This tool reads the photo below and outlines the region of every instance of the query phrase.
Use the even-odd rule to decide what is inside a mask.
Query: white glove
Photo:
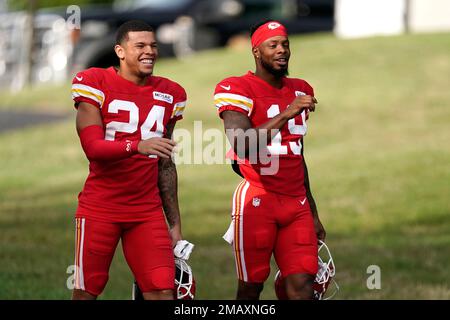
[[[174,249],[174,254],[176,258],[179,258],[184,260],[188,260],[192,251],[194,247],[195,246],[191,243],[185,240],[179,240],[176,245]]]
[[[231,245],[233,245],[234,237],[234,221],[231,221],[229,227],[226,232],[223,236],[222,238]]]

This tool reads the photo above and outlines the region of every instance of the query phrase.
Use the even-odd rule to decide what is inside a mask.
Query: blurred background
[[[115,31],[120,24],[131,19],[143,19],[155,28],[161,56],[154,73],[171,78],[185,87],[189,97],[184,119],[176,126],[193,132],[194,121],[202,121],[203,129],[223,127],[212,101],[215,84],[225,77],[242,74],[254,69],[249,40],[249,26],[266,17],[285,23],[290,33],[291,49],[290,76],[306,79],[314,88],[319,102],[317,110],[310,118],[305,150],[312,187],[337,269],[336,279],[341,288],[336,299],[450,299],[450,187],[450,109],[450,0],[135,0],[94,1],[46,0],[0,1],[0,272],[0,299],[69,299],[72,292],[66,287],[71,277],[74,249],[74,215],[77,198],[88,172],[88,163],[81,149],[75,129],[75,113],[70,96],[70,81],[76,72],[91,67],[106,67],[119,64],[113,50]],[[197,282],[197,299],[233,299],[235,292],[235,270],[231,248],[220,238],[229,225],[232,193],[239,180],[227,164],[184,164],[179,166],[179,192],[185,238],[197,245],[190,259]],[[119,247],[112,264],[109,282],[101,299],[130,299],[132,277]],[[263,299],[275,299],[272,281],[276,268],[275,264],[262,295]],[[380,269],[379,286],[373,286],[373,265]],[[206,137],[193,137],[207,146]]]
[[[250,26],[266,17],[272,17],[283,22],[292,33],[302,33],[333,30],[334,1],[328,0],[299,1],[295,0],[152,0],[103,0],[81,1],[74,5],[71,0],[40,0],[2,2],[4,3],[0,29],[3,34],[0,75],[4,86],[10,86],[14,91],[21,88],[28,82],[61,82],[78,71],[91,67],[108,67],[117,63],[114,51],[115,32],[122,23],[131,19],[145,20],[155,28],[161,57],[185,57],[202,50],[238,43],[242,36],[246,42]],[[8,8],[16,11],[7,12]]]

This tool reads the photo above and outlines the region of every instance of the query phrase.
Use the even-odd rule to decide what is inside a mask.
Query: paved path
[[[11,130],[18,129],[38,124],[45,123],[60,121],[68,118],[68,114],[60,114],[42,113],[26,111],[0,110],[0,133]]]

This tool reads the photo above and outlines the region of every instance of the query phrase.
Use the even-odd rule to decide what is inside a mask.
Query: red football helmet
[[[323,241],[319,240],[318,255],[318,271],[314,280],[313,286],[314,292],[314,300],[327,300],[332,298],[336,294],[339,289],[339,287],[334,279],[335,273],[335,267],[334,262],[328,247]],[[288,298],[286,291],[285,283],[281,274],[280,269],[276,274],[274,283],[276,295],[279,300],[287,300]],[[335,287],[332,293],[325,297],[325,294],[330,284]]]
[[[192,270],[185,260],[177,258],[175,258],[176,273],[175,274],[175,289],[176,299],[181,300],[193,300],[195,296],[196,287],[195,285],[195,281]]]

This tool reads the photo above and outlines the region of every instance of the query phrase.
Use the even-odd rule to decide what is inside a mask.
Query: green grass
[[[450,150],[448,142],[450,137],[450,34],[430,34],[341,41],[329,35],[292,37],[291,75],[305,78],[314,86],[319,103],[316,112],[310,117],[308,135],[306,139],[306,156],[313,190],[322,220],[328,232],[327,241],[333,253],[337,268],[337,280],[341,288],[338,299],[450,299],[450,200]],[[73,263],[73,218],[77,197],[87,175],[87,164],[79,144],[72,117],[60,123],[42,125],[0,134],[1,157],[0,178],[0,299],[68,299],[71,293],[65,287],[67,267]],[[235,291],[235,271],[231,248],[220,238],[228,226],[232,191],[239,180],[227,165],[179,165],[179,191],[185,237],[197,245],[190,261],[196,275],[198,299],[233,299]],[[194,120],[202,120],[204,128],[223,128],[212,104],[212,95],[216,83],[224,77],[243,74],[254,67],[249,50],[237,51],[223,49],[202,53],[182,61],[160,60],[156,72],[180,82],[188,92],[189,104],[180,127],[192,130]],[[56,87],[34,87],[15,95],[0,91],[2,108],[41,110],[74,114],[69,95],[69,83]],[[116,253],[103,299],[129,299],[132,278],[120,249]],[[368,290],[366,285],[368,265],[380,265],[382,290]],[[262,295],[265,300],[274,298],[271,277]]]

